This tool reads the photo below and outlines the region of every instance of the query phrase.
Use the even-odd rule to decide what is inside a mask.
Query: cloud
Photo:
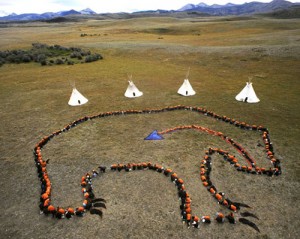
[[[81,10],[88,7],[95,11],[99,13],[104,12],[131,12],[137,10],[145,10],[168,9],[175,9],[179,8],[187,2],[187,0],[180,0],[176,1],[172,0],[131,0],[127,1],[123,0],[25,0],[0,0],[1,10],[8,12],[22,13],[37,12],[39,13],[46,12],[75,9],[73,10]],[[196,2],[191,0],[188,2]],[[198,2],[199,0],[195,1]]]
[[[83,1],[71,1],[65,0],[67,1],[51,0],[25,0],[27,1],[21,0],[0,0],[0,4],[1,10],[2,10],[6,12],[14,12],[19,14],[22,13],[38,13],[56,11],[64,10],[68,10],[72,8],[72,6],[77,6],[76,2],[85,2]]]

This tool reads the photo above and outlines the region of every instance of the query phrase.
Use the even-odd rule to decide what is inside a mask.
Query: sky
[[[146,10],[155,10],[159,9],[168,10],[176,10],[180,8],[189,3],[194,4],[198,4],[203,2],[209,5],[216,4],[224,5],[229,2],[236,4],[242,4],[246,2],[256,1],[263,2],[270,2],[273,0],[0,0],[0,15],[5,15],[13,13],[19,14],[24,13],[34,13],[55,12],[73,9],[79,11],[84,9],[89,8],[98,13],[104,13],[111,12],[109,13],[122,12],[130,12]],[[300,0],[287,0],[293,2],[299,2]]]

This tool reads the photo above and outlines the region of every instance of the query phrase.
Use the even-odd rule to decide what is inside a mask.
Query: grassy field
[[[0,69],[0,105],[1,119],[0,136],[1,198],[0,235],[5,238],[230,238],[300,238],[299,209],[300,168],[297,162],[299,157],[300,83],[300,23],[298,19],[280,20],[265,18],[232,19],[226,18],[208,18],[178,19],[165,17],[118,20],[86,20],[73,23],[18,23],[2,24],[0,30],[0,50],[13,49],[29,49],[33,42],[83,48],[102,55],[104,59],[93,63],[42,67],[38,64],[5,64]],[[143,172],[119,173],[108,172],[93,182],[95,194],[108,200],[102,218],[88,214],[83,218],[73,218],[69,220],[57,220],[39,214],[40,186],[32,153],[34,146],[43,137],[81,117],[109,111],[133,109],[160,108],[177,104],[203,107],[215,112],[247,123],[268,126],[276,157],[282,161],[282,174],[279,178],[239,173],[217,156],[213,158],[212,182],[232,200],[249,204],[260,220],[253,219],[260,229],[261,234],[242,224],[232,225],[228,223],[204,225],[198,230],[182,225],[176,188],[162,175],[148,171]],[[243,131],[222,122],[188,111],[166,112],[168,113],[109,117],[87,122],[57,137],[43,149],[43,157],[51,159],[48,169],[53,189],[52,200],[55,205],[64,207],[81,205],[80,177],[102,164],[108,166],[114,163],[151,161],[172,168],[185,181],[185,185],[192,198],[192,211],[197,215],[213,215],[218,211],[229,213],[216,202],[202,185],[199,179],[199,166],[205,150],[211,147],[223,148],[235,153],[232,147],[218,138],[194,131],[184,131],[167,135],[163,141],[143,141],[144,137],[155,129],[162,130],[179,125],[196,124],[223,132],[242,144],[262,166],[270,167],[262,148],[256,146],[262,140],[259,132]],[[250,78],[257,95],[261,101],[257,104],[247,104],[236,101],[234,97],[239,93]],[[80,107],[71,107],[67,104],[72,90],[69,81],[74,82],[78,90],[89,99],[88,103]],[[127,87],[127,74],[132,74],[134,83],[144,93],[143,97],[132,99],[125,98],[124,93]],[[176,93],[190,67],[189,79],[197,94],[192,97],[182,97]]]

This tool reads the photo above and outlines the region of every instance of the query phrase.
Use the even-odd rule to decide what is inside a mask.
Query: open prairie
[[[85,64],[42,66],[36,63],[20,64],[4,64],[0,69],[0,110],[1,114],[0,143],[0,199],[2,211],[0,215],[0,238],[220,238],[299,238],[300,196],[299,190],[300,180],[299,154],[300,114],[300,19],[240,18],[151,18],[128,19],[84,19],[75,22],[55,23],[36,22],[22,23],[1,23],[0,28],[0,50],[29,49],[34,42],[88,49],[103,56],[103,60]],[[260,228],[260,233],[240,223],[233,225],[228,223],[218,224],[214,221],[209,225],[201,224],[200,229],[188,228],[182,224],[176,187],[165,176],[151,171],[121,172],[108,172],[93,180],[94,191],[97,196],[105,198],[107,209],[103,209],[103,218],[87,213],[84,217],[60,220],[39,213],[39,199],[41,190],[33,155],[34,146],[44,137],[83,116],[118,110],[159,108],[178,105],[203,107],[218,114],[253,124],[267,126],[276,157],[281,160],[282,175],[275,177],[249,174],[237,171],[219,156],[213,155],[211,180],[230,200],[246,203],[252,207],[249,211],[257,215],[260,219],[248,218]],[[202,185],[199,175],[200,163],[208,147],[224,148],[236,156],[242,164],[246,164],[241,156],[227,143],[219,138],[190,130],[164,135],[164,141],[143,141],[145,137],[155,129],[162,130],[181,125],[195,124],[222,132],[243,145],[260,166],[271,167],[263,148],[256,145],[263,142],[259,132],[241,130],[229,124],[189,111],[173,111],[156,114],[144,114],[101,118],[86,122],[54,138],[42,149],[43,159],[50,159],[47,169],[52,183],[52,201],[54,205],[65,207],[79,207],[82,202],[80,182],[82,176],[101,165],[109,166],[114,163],[147,162],[158,163],[175,171],[185,181],[185,186],[191,197],[193,214],[214,216],[217,211],[230,212],[219,204]],[[256,104],[248,104],[236,101],[235,97],[250,78],[260,102]],[[89,99],[88,103],[79,107],[72,107],[67,104],[72,90],[69,82],[75,82],[77,89]],[[189,67],[189,80],[197,94],[191,97],[183,97],[176,93],[183,81]],[[123,96],[128,83],[127,74],[144,94],[141,98],[130,99]]]

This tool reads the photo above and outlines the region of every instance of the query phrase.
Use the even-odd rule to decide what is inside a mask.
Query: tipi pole
[[[185,80],[186,79],[188,79],[190,71],[190,67],[189,66],[186,76]]]

